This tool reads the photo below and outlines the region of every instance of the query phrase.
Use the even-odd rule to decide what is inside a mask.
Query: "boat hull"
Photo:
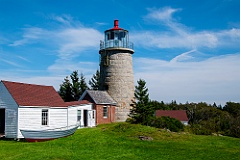
[[[20,130],[24,138],[29,142],[39,142],[51,140],[63,137],[66,137],[70,135],[74,134],[78,127],[78,126],[68,129],[60,130]]]

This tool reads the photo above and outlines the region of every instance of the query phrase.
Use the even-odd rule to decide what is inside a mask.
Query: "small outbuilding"
[[[93,109],[96,110],[96,125],[106,123],[110,123],[115,121],[115,108],[117,104],[117,102],[113,100],[113,98],[109,95],[107,91],[93,90],[86,90],[80,98],[80,100],[86,100],[92,103],[93,103]]]
[[[182,122],[182,124],[187,125],[188,125],[188,118],[186,112],[186,110],[156,110],[155,114],[157,118],[158,117],[164,116],[168,117],[166,116],[173,118],[174,118]]]

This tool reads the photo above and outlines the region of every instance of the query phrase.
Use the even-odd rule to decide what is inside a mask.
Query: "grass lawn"
[[[92,159],[97,160],[103,159],[106,160],[127,159],[125,160],[142,159],[147,160],[147,159],[180,160],[198,159],[201,160],[211,160],[215,159],[220,160],[240,160],[240,139],[236,138],[215,136],[200,136],[183,133],[173,133],[160,130],[155,128],[138,125],[134,125],[125,123],[112,123],[114,124],[102,125],[95,128],[78,129],[75,134],[66,138],[63,138],[51,141],[35,143],[21,142],[2,140],[0,140],[0,158],[5,160],[22,159],[34,159],[65,160],[84,159],[88,160]],[[154,138],[150,141],[144,141],[139,139],[139,136],[146,136]]]

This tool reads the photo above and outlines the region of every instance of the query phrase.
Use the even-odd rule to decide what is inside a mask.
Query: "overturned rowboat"
[[[21,132],[24,138],[29,142],[39,142],[51,140],[63,137],[66,137],[75,133],[75,132],[79,126],[77,125],[72,126],[66,127],[53,129],[43,130],[30,130],[20,129]]]

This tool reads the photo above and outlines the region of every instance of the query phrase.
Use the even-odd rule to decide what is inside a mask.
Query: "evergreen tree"
[[[72,71],[74,72],[70,75],[72,82],[72,95],[74,98],[74,100],[79,100],[81,93],[80,88],[80,84],[79,80],[78,71]]]
[[[79,84],[80,90],[80,97],[82,95],[84,91],[88,89],[88,87],[84,76],[81,72]]]
[[[74,99],[74,97],[72,95],[72,85],[69,80],[67,75],[63,82],[64,83],[60,85],[59,95],[62,97],[65,102],[73,101]]]
[[[132,108],[130,110],[130,115],[129,115],[133,120],[134,123],[138,123],[147,124],[150,118],[153,117],[154,109],[151,104],[149,99],[148,88],[146,87],[146,83],[144,80],[140,79],[138,82],[137,80],[138,86],[135,86],[135,92],[134,94],[136,101],[132,101],[134,102],[131,104]]]
[[[90,81],[89,79],[89,84],[92,90],[98,90],[100,85],[100,73],[98,69],[96,72],[96,74],[94,74],[92,78],[91,79]]]
[[[63,84],[60,85],[59,94],[63,99],[66,102],[72,101],[76,101],[79,100],[79,99],[85,90],[89,88],[88,87],[84,76],[81,72],[80,78],[79,79],[78,72],[79,71],[72,71],[74,72],[70,75],[71,79],[71,83],[67,75],[66,79],[65,77]]]
[[[223,108],[224,111],[226,111],[232,115],[234,116],[232,117],[235,117],[240,116],[240,103],[231,102],[227,102],[225,106]]]

